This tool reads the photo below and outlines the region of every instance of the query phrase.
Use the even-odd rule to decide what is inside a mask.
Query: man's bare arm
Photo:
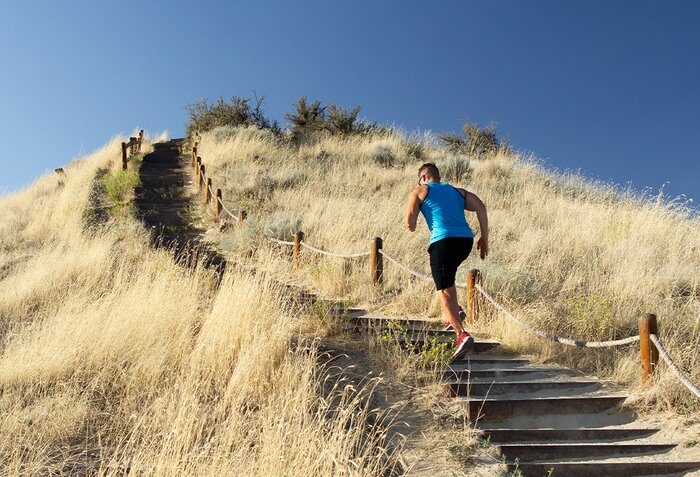
[[[404,219],[404,224],[407,229],[412,232],[415,231],[417,219],[418,215],[420,211],[421,200],[419,195],[420,187],[416,187],[410,194],[407,208]]]
[[[488,254],[489,249],[488,244],[488,238],[489,234],[488,227],[488,218],[485,204],[479,199],[481,198],[470,192],[466,191],[465,204],[465,210],[476,212],[479,224],[481,235],[477,243],[477,249],[481,251],[480,255],[482,259],[485,259]]]

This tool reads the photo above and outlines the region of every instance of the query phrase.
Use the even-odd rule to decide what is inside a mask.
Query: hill
[[[256,127],[222,127],[204,133],[197,148],[228,207],[245,209],[248,216],[240,230],[230,221],[217,222],[210,209],[192,209],[188,219],[209,230],[206,238],[225,253],[231,263],[219,287],[211,269],[178,267],[169,251],[151,247],[151,232],[135,216],[131,203],[138,176],[120,171],[119,137],[94,154],[65,166],[63,174],[43,177],[28,189],[0,200],[0,344],[0,412],[0,465],[8,475],[84,474],[207,475],[380,475],[398,467],[398,455],[371,406],[372,381],[357,388],[329,379],[312,338],[335,334],[321,310],[298,309],[282,282],[302,284],[324,295],[394,315],[419,314],[439,317],[432,286],[386,264],[382,289],[371,286],[367,261],[304,256],[300,270],[290,270],[288,253],[264,237],[288,240],[301,229],[308,243],[335,252],[365,252],[374,236],[383,238],[385,251],[424,273],[427,269],[427,231],[422,223],[413,235],[400,226],[406,200],[421,162],[436,161],[445,179],[478,194],[489,207],[492,255],[484,263],[472,255],[457,279],[462,282],[469,267],[483,270],[484,287],[501,298],[520,317],[550,333],[588,340],[606,340],[635,334],[641,313],[657,313],[663,338],[678,363],[698,382],[700,226],[681,205],[658,198],[647,198],[574,176],[555,174],[505,148],[481,156],[449,151],[431,136],[379,129],[357,134],[317,134],[299,141]],[[616,379],[636,391],[638,410],[670,410],[697,422],[699,407],[672,375],[665,373],[649,388],[640,387],[637,347],[614,351],[567,349],[521,332],[488,306],[475,331],[499,337],[513,349]],[[138,155],[129,168],[138,172]]]

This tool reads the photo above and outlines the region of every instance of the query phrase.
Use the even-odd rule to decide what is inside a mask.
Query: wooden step
[[[439,322],[422,319],[413,319],[397,318],[368,316],[360,316],[356,317],[350,317],[347,324],[354,326],[360,330],[369,330],[367,329],[382,330],[389,329],[389,323],[394,323],[392,328],[396,329],[397,327],[414,328],[418,330],[432,329],[437,330],[441,326]]]
[[[519,358],[507,358],[478,355],[469,358],[469,360],[461,360],[456,363],[468,363],[469,365],[486,366],[491,366],[497,368],[506,368],[522,366],[530,364],[530,360]],[[456,366],[458,364],[453,364],[452,367]]]
[[[632,477],[668,475],[700,469],[700,461],[678,462],[650,461],[646,462],[635,458],[634,461],[590,462],[560,462],[555,460],[542,463],[523,463],[507,465],[507,471],[513,473],[519,472],[524,477],[540,477],[544,476],[559,477]]]
[[[573,372],[564,368],[533,368],[523,367],[512,369],[488,369],[484,370],[454,369],[450,369],[443,372],[444,378],[448,380],[465,381],[469,380],[474,381],[491,378],[522,377],[537,373],[555,375],[571,375]]]
[[[500,342],[489,340],[480,340],[475,338],[472,353],[482,353],[492,351],[500,346]],[[406,340],[398,338],[398,343],[407,348],[412,348],[416,351],[422,350],[426,345],[426,343],[431,343],[431,340],[426,340],[420,337],[413,337]],[[455,342],[453,337],[439,337],[433,342],[438,343],[447,343],[451,345]],[[466,357],[462,359],[456,360],[453,362],[457,364],[466,362]],[[471,356],[469,354],[465,356]]]
[[[470,395],[471,397],[501,395],[511,393],[534,393],[543,391],[564,390],[579,390],[582,388],[590,388],[589,390],[600,389],[600,383],[595,381],[571,380],[562,380],[556,381],[538,380],[536,381],[515,381],[475,382],[469,382],[465,381],[453,382],[446,384],[449,393],[453,396],[465,396]]]
[[[569,444],[555,443],[553,444],[502,444],[497,446],[497,450],[505,457],[507,463],[515,463],[516,459],[522,464],[528,462],[574,459],[600,459],[614,457],[625,457],[664,453],[673,449],[676,444],[649,444],[605,443],[581,443]]]
[[[646,438],[656,433],[659,429],[645,428],[606,428],[578,429],[482,429],[484,438],[493,443],[513,443],[517,442],[546,443],[558,442],[615,441]]]
[[[493,419],[501,419],[523,415],[594,413],[605,411],[620,405],[627,398],[623,396],[590,396],[588,397],[554,397],[523,399],[497,398],[477,399],[456,398],[463,401],[468,407],[470,419],[474,420],[478,418]]]

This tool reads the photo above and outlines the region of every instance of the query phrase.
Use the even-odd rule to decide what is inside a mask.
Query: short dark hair
[[[440,180],[440,175],[439,171],[437,167],[434,163],[424,163],[419,169],[418,174],[419,178],[424,173],[435,179]]]

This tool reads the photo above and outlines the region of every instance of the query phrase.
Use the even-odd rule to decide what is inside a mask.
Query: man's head
[[[434,163],[424,163],[419,169],[418,175],[419,177],[419,184],[422,184],[426,182],[440,182],[440,175],[439,171],[437,167]]]

